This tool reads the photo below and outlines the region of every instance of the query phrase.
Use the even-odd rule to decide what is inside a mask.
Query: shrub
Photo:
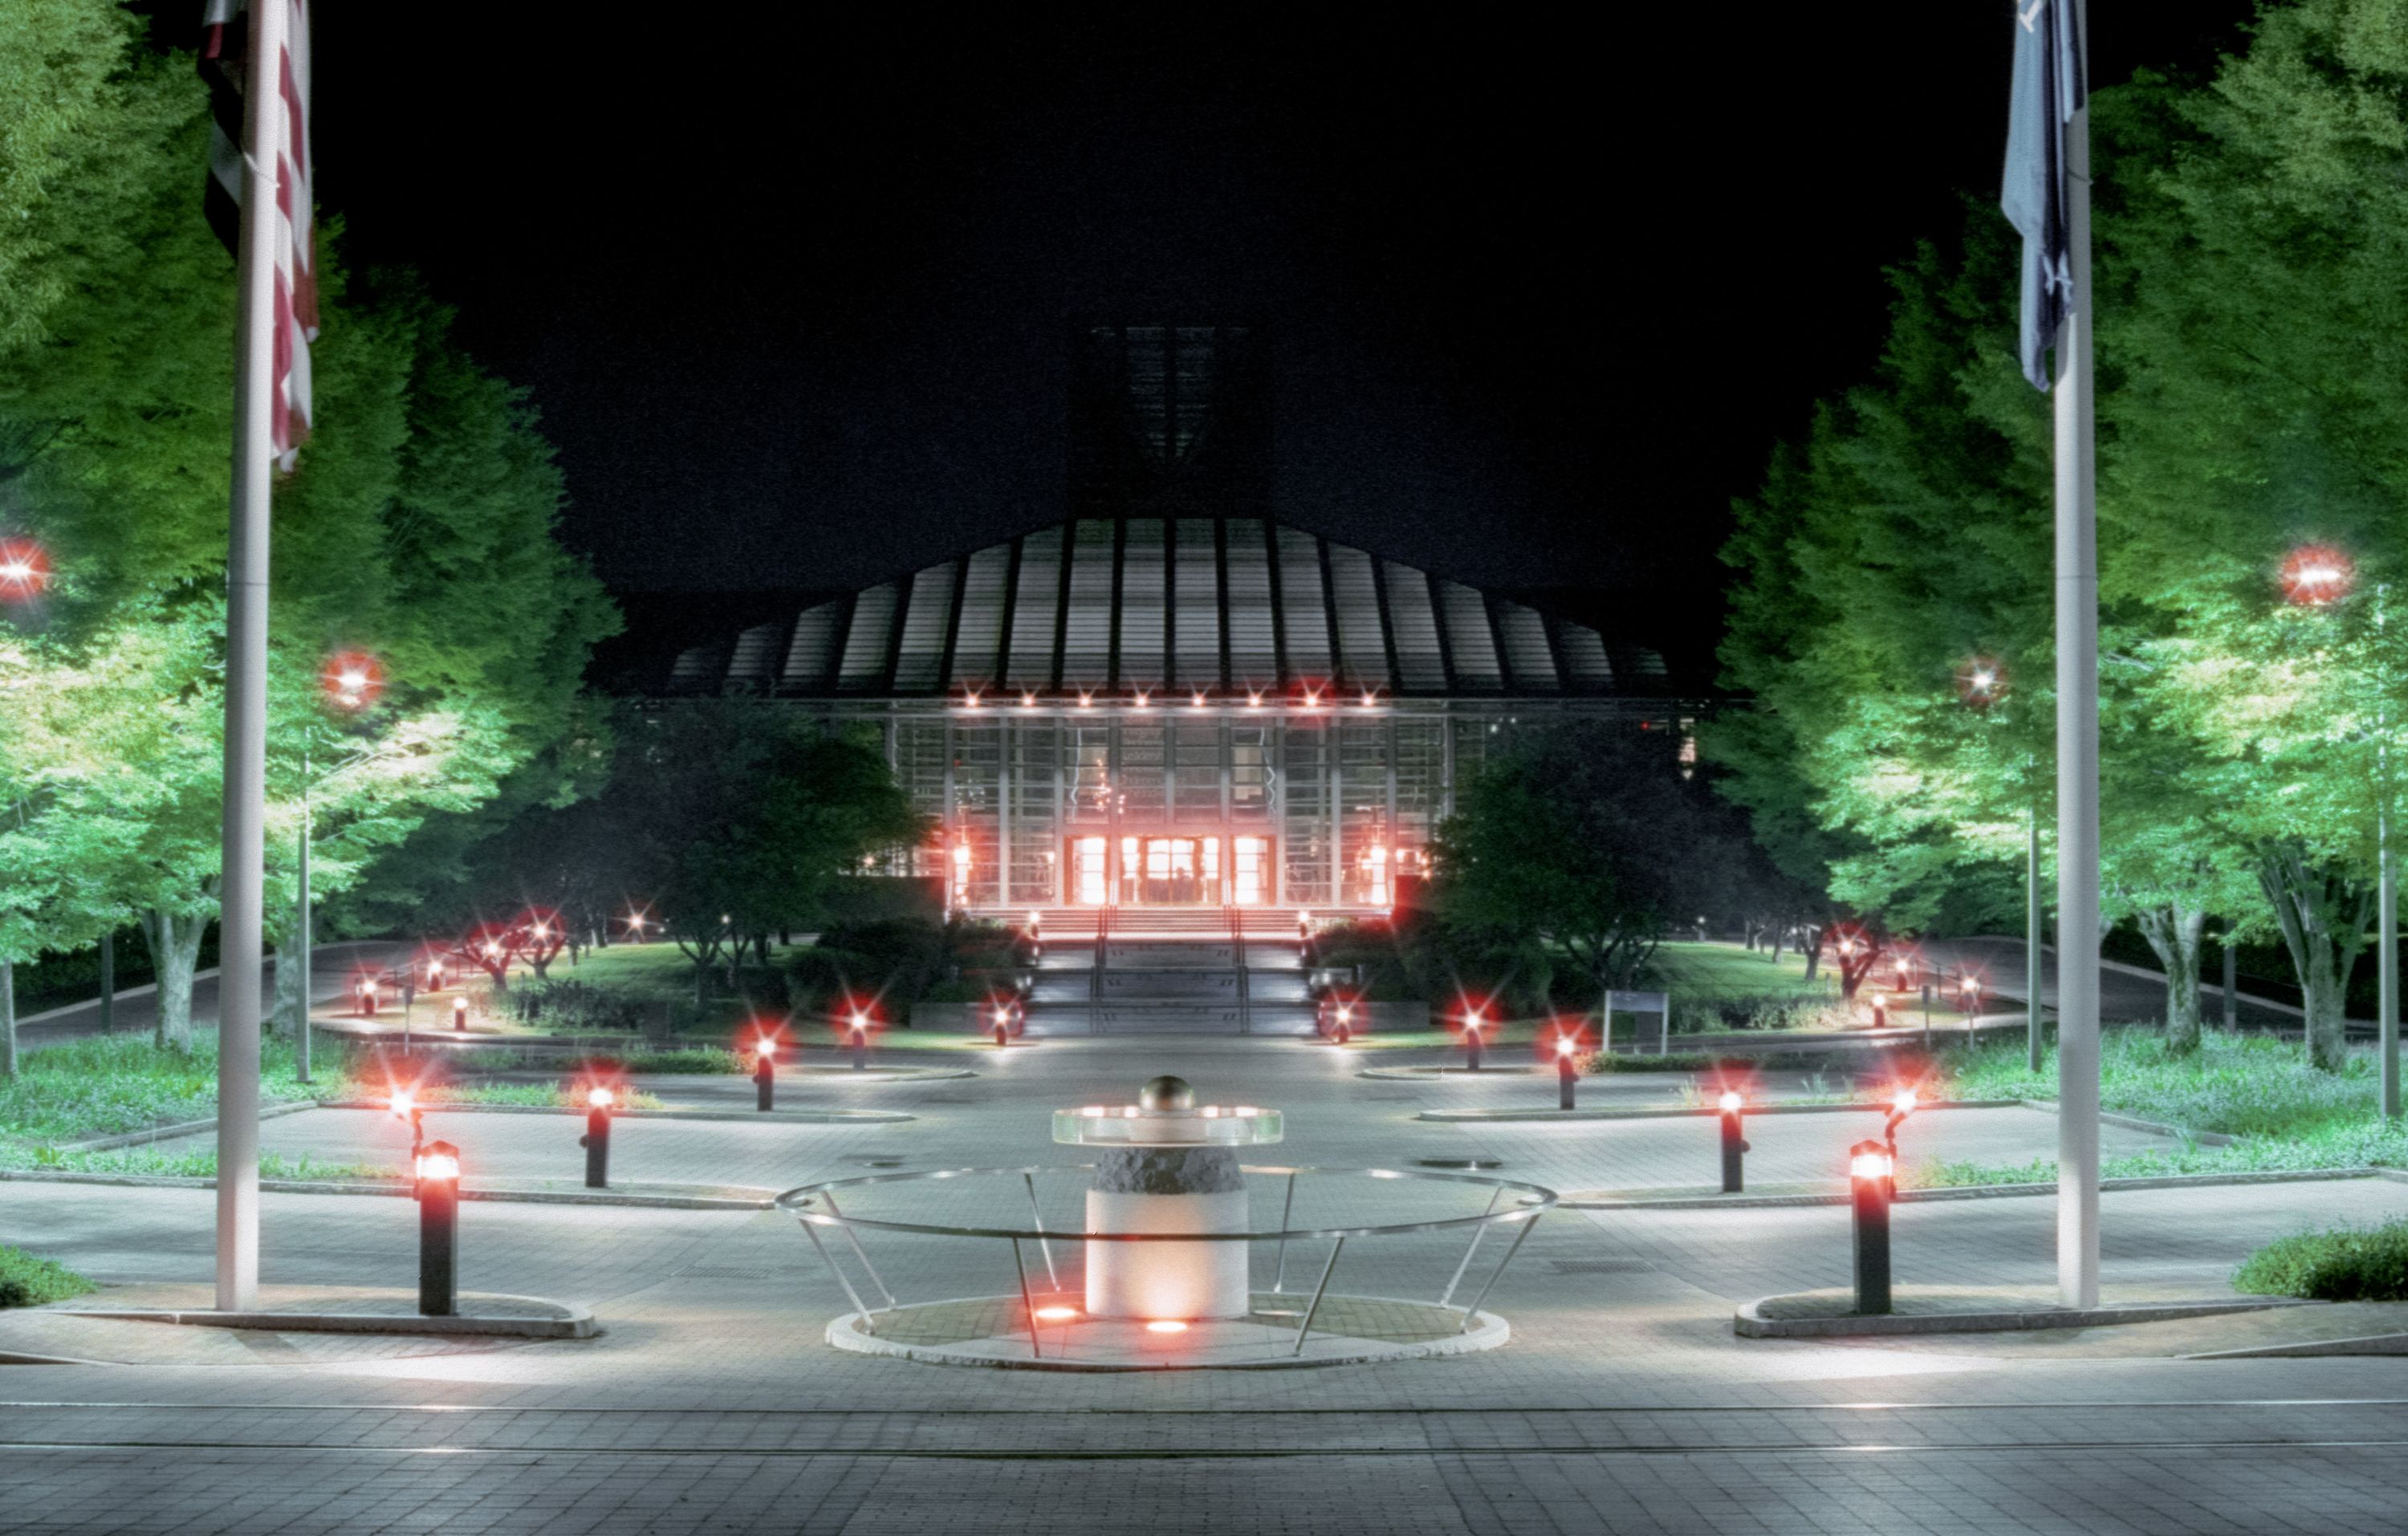
[[[2255,1252],[2236,1270],[2231,1282],[2236,1290],[2248,1294],[2286,1296],[2326,1301],[2408,1299],[2408,1218],[2369,1227],[2344,1227],[2320,1232],[2303,1232],[2277,1240]]]
[[[37,1306],[87,1294],[98,1288],[94,1282],[52,1261],[12,1247],[0,1247],[0,1308]]]

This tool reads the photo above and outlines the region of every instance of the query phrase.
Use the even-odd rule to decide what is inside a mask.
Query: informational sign
[[[1612,1020],[1616,1014],[1627,1013],[1639,1016],[1639,1026],[1627,1048],[1634,1053],[1664,1054],[1668,1048],[1670,1012],[1668,993],[1609,989],[1605,997],[1606,1049],[1612,1051],[1618,1047],[1612,1034]]]

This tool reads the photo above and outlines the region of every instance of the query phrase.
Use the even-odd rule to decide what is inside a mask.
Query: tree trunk
[[[0,1077],[14,1079],[19,1073],[19,1055],[13,982],[14,962],[0,959]]]
[[[1787,927],[1785,921],[1775,921],[1770,926],[1770,959],[1777,965],[1782,956]],[[1810,969],[1809,975],[1813,974]]]
[[[193,988],[200,945],[208,924],[206,914],[180,918],[156,910],[143,914],[142,928],[157,976],[154,1046],[188,1054],[191,1048]]]
[[[2366,926],[2373,900],[2372,890],[2330,867],[2313,863],[2295,844],[2272,848],[2261,854],[2258,872],[2260,884],[2273,908],[2301,987],[2308,1049],[2312,1063],[2321,1069],[2339,1070],[2345,1061],[2345,986],[2356,958],[2367,940]]]
[[[698,959],[695,966],[695,1000],[698,1010],[707,1004],[707,989],[710,965],[708,958]]]
[[[2202,1026],[2200,969],[2205,912],[2174,903],[2140,911],[2136,914],[2140,930],[2163,967],[2168,983],[2165,1038],[2170,1053],[2186,1056],[2200,1049]]]

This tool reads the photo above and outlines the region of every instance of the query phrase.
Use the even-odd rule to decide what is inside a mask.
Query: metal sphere
[[[1139,1101],[1140,1109],[1155,1112],[1187,1110],[1195,1108],[1195,1095],[1190,1084],[1178,1076],[1165,1075],[1149,1080],[1140,1091]]]

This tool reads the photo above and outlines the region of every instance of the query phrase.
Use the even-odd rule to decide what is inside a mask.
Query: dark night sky
[[[1588,587],[1681,650],[1710,642],[1727,499],[1753,487],[1772,441],[1800,429],[1813,401],[1863,376],[1883,326],[1882,266],[1954,223],[1959,194],[1996,188],[2012,21],[2008,1],[1866,0],[1853,7],[1615,7],[1595,32],[1499,13],[1292,19],[1264,31],[1245,8],[1063,21],[1016,12],[826,22],[831,7],[692,7],[645,12],[641,26],[560,25],[558,7],[495,0],[437,50],[406,42],[380,7],[318,6],[317,134],[322,206],[347,218],[353,263],[409,262],[461,312],[460,334],[483,362],[531,390],[569,475],[567,535],[615,589],[817,586],[869,581],[1059,516],[1067,317],[1253,319],[1276,328],[1280,366],[1279,511],[1291,521],[1479,582]],[[2097,7],[2093,77],[2104,84],[2151,62],[2201,68],[2236,41],[2246,0]]]

